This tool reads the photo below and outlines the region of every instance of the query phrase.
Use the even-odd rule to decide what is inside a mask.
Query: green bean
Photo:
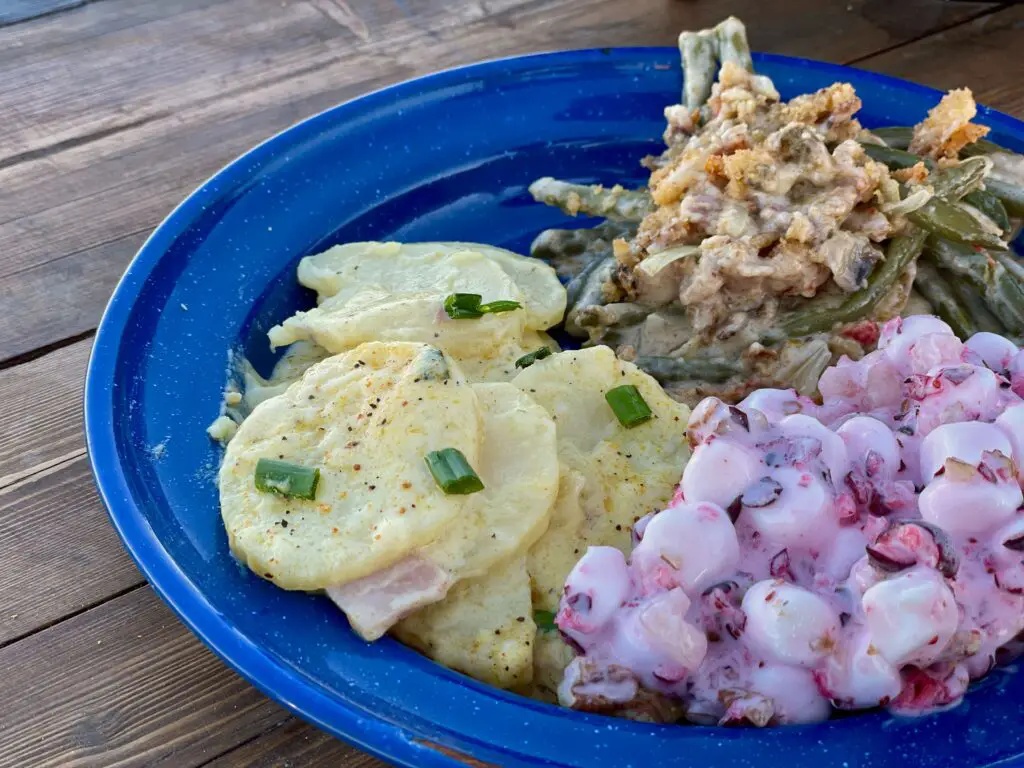
[[[901,150],[906,150],[909,146],[912,140],[914,131],[913,127],[903,126],[889,126],[869,130],[872,134],[885,142],[888,147]]]
[[[922,157],[900,149],[861,141],[861,145],[864,149],[866,154],[873,159],[886,165],[893,170],[910,168],[923,161],[930,171],[935,168],[935,164],[931,159]]]
[[[966,280],[958,279],[943,272],[953,292],[961,304],[969,314],[978,331],[984,331],[1006,336],[1008,332],[1004,326],[989,309],[979,291]]]
[[[1020,218],[1024,217],[1024,187],[999,179],[990,177],[985,180],[986,190],[992,193],[1000,200],[1011,217]]]
[[[975,190],[964,196],[963,201],[971,205],[991,220],[1004,233],[1009,233],[1011,225],[1006,208],[997,196],[987,190]]]
[[[730,16],[715,27],[716,36],[718,41],[719,55],[722,64],[728,61],[734,62],[749,72],[753,72],[753,63],[744,25],[737,17]]]
[[[536,201],[559,208],[566,213],[573,216],[580,214],[602,217],[624,222],[637,222],[642,220],[652,207],[651,198],[646,191],[624,189],[618,186],[608,188],[598,185],[584,185],[557,180],[550,177],[544,177],[533,182],[529,187],[529,191]]]
[[[710,96],[717,72],[716,63],[718,44],[717,37],[711,32],[706,30],[702,32],[685,31],[679,35],[678,43],[683,65],[684,81],[683,102],[689,111],[696,110],[703,106]]]
[[[992,167],[991,161],[986,158],[970,158],[960,162],[957,166],[944,168],[930,172],[927,183],[931,185],[938,196],[948,200],[956,200],[976,189],[985,182]]]
[[[907,219],[914,224],[945,239],[968,245],[977,245],[1005,251],[1008,246],[1001,238],[985,229],[978,220],[961,208],[939,197],[934,197],[923,206],[907,214]]]
[[[1024,332],[1024,291],[1016,278],[1001,264],[985,251],[949,242],[931,235],[926,244],[925,253],[929,260],[959,279],[967,281],[979,291],[986,305],[1002,324],[1014,334]]]
[[[738,365],[723,359],[705,358],[686,359],[660,356],[639,356],[633,362],[663,385],[685,381],[722,382],[742,372],[742,368]]]
[[[529,252],[531,256],[547,262],[555,268],[558,276],[564,280],[571,280],[594,259],[611,255],[613,241],[617,238],[631,238],[635,233],[636,228],[634,224],[606,221],[596,227],[587,229],[549,229],[542,232],[532,242]]]
[[[1008,253],[992,253],[991,256],[997,262],[1020,282],[1024,284],[1024,264],[1022,264],[1019,257],[1014,254]]]
[[[965,340],[978,331],[977,327],[964,307],[959,303],[950,286],[934,266],[919,260],[914,283],[914,287],[929,301],[938,316],[946,322],[960,339]]]
[[[615,272],[616,262],[613,256],[595,258],[566,286],[567,300],[565,331],[571,335],[585,338],[588,334],[583,326],[579,324],[579,310],[602,303],[603,287]]]
[[[888,244],[885,260],[870,274],[866,287],[852,294],[837,307],[828,306],[828,301],[809,300],[804,309],[794,311],[781,321],[779,328],[768,336],[778,338],[779,331],[786,336],[792,338],[830,331],[835,325],[853,322],[868,315],[874,307],[896,284],[902,274],[919,256],[927,238],[927,230],[912,228],[906,232],[893,238]]]

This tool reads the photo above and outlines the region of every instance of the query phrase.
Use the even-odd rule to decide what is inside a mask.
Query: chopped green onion
[[[461,452],[454,448],[446,448],[439,451],[430,452],[425,458],[428,468],[440,488],[447,494],[457,494],[462,495],[475,493],[484,489],[484,485]]]
[[[632,428],[649,420],[652,416],[652,411],[640,394],[637,388],[633,385],[622,385],[607,392],[605,398],[620,423],[627,428]]]
[[[533,617],[538,630],[546,632],[557,631],[557,626],[555,623],[555,614],[549,611],[543,610],[535,610]]]
[[[510,300],[497,300],[479,306],[479,311],[492,314],[513,311],[522,308],[522,305],[518,302]]]
[[[453,319],[474,319],[482,317],[481,302],[482,296],[478,294],[456,293],[448,296],[444,301],[444,308],[447,315]]]
[[[523,356],[516,360],[514,364],[516,368],[525,368],[530,366],[539,360],[549,357],[552,353],[551,349],[547,346],[543,346],[538,349]]]
[[[273,459],[259,458],[255,471],[255,485],[258,491],[309,500],[315,499],[320,473],[319,468],[311,468]]]

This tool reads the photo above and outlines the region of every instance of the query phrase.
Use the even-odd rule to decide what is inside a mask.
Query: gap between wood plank
[[[81,447],[58,457],[51,459],[19,472],[0,477],[0,497],[16,490],[27,482],[37,479],[42,474],[60,470],[64,465],[69,464],[86,455],[87,451],[85,447]]]
[[[80,341],[90,338],[96,334],[98,328],[94,328],[56,341],[37,348],[29,352],[25,352],[0,361],[0,371],[12,368],[22,364],[31,362]],[[82,371],[83,377],[86,371]]]
[[[287,715],[267,729],[248,738],[234,746],[218,753],[193,768],[201,768],[210,765],[230,754],[251,744],[256,741],[263,738],[274,731],[285,726],[292,720],[299,720],[308,727],[312,726],[293,715],[287,714]]]
[[[859,56],[844,62],[843,66],[850,66],[899,49],[937,35],[943,34],[958,27],[971,23],[981,18],[1000,12],[1009,8],[1022,0],[1015,2],[1005,2],[991,8],[982,11],[972,16],[955,23],[928,32],[917,36],[900,43],[885,47],[869,54]]]
[[[92,133],[70,138],[48,145],[19,153],[0,159],[0,171],[23,162],[41,159],[58,152],[85,145],[89,143],[116,135],[164,118],[172,116],[172,112],[158,112],[138,119],[104,129],[97,130]]]
[[[74,618],[116,599],[147,586],[148,582],[140,577],[139,582],[121,589],[102,599],[94,601],[59,618],[54,619],[18,636],[12,637],[0,644],[0,651],[8,647],[64,622]]]

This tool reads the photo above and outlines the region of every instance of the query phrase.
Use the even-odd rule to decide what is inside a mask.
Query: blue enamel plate
[[[648,725],[567,711],[501,692],[443,668],[388,638],[368,645],[350,631],[345,617],[325,599],[281,590],[241,569],[229,555],[214,480],[221,452],[204,430],[218,412],[229,351],[241,349],[260,368],[272,364],[264,332],[313,299],[294,280],[299,258],[347,240],[474,240],[525,252],[535,234],[567,221],[558,211],[533,203],[526,191],[531,180],[547,175],[584,182],[645,183],[641,157],[660,151],[664,106],[678,101],[682,80],[674,48],[584,50],[522,57],[456,69],[397,85],[328,110],[263,143],[213,177],[176,209],[146,242],[119,284],[99,328],[89,368],[85,399],[87,441],[98,488],[123,542],[156,591],[211,649],[261,690],[317,726],[399,765],[419,767],[468,765],[609,767],[746,766],[916,768],[995,765],[1024,760],[1024,676],[1005,670],[992,673],[952,711],[911,720],[874,712],[817,724],[764,730]],[[936,91],[875,74],[798,59],[757,55],[756,68],[773,79],[785,99],[846,79],[864,100],[861,118],[869,126],[916,123],[941,96]],[[996,142],[1024,151],[1024,124],[997,112],[981,110]]]

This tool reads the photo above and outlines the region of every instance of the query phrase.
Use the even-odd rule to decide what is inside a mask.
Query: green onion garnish
[[[482,297],[478,294],[456,293],[448,296],[444,301],[444,308],[447,315],[453,319],[474,319],[482,317],[481,302]]]
[[[538,630],[547,632],[552,631],[557,631],[557,627],[555,623],[555,614],[549,611],[543,610],[535,610],[533,617]]]
[[[539,360],[549,357],[552,353],[551,348],[544,346],[523,356],[516,360],[514,364],[516,368],[525,368],[530,366]]]
[[[448,316],[453,319],[476,319],[481,317],[485,314],[495,314],[520,309],[522,305],[518,302],[509,300],[498,300],[481,305],[482,296],[478,294],[456,293],[448,296],[444,301],[444,308]]]
[[[523,306],[518,302],[510,300],[497,300],[479,306],[479,311],[493,314],[507,312],[519,309]]]
[[[632,428],[649,420],[652,416],[652,411],[640,394],[637,388],[633,385],[622,385],[607,392],[605,398],[620,423],[627,428]]]
[[[425,458],[428,468],[440,488],[447,494],[457,494],[462,495],[475,493],[484,489],[483,483],[460,451],[454,448],[446,448],[441,450],[429,453]]]
[[[255,471],[255,485],[258,491],[309,500],[315,499],[320,473],[319,468],[310,468],[278,460],[259,458]]]

